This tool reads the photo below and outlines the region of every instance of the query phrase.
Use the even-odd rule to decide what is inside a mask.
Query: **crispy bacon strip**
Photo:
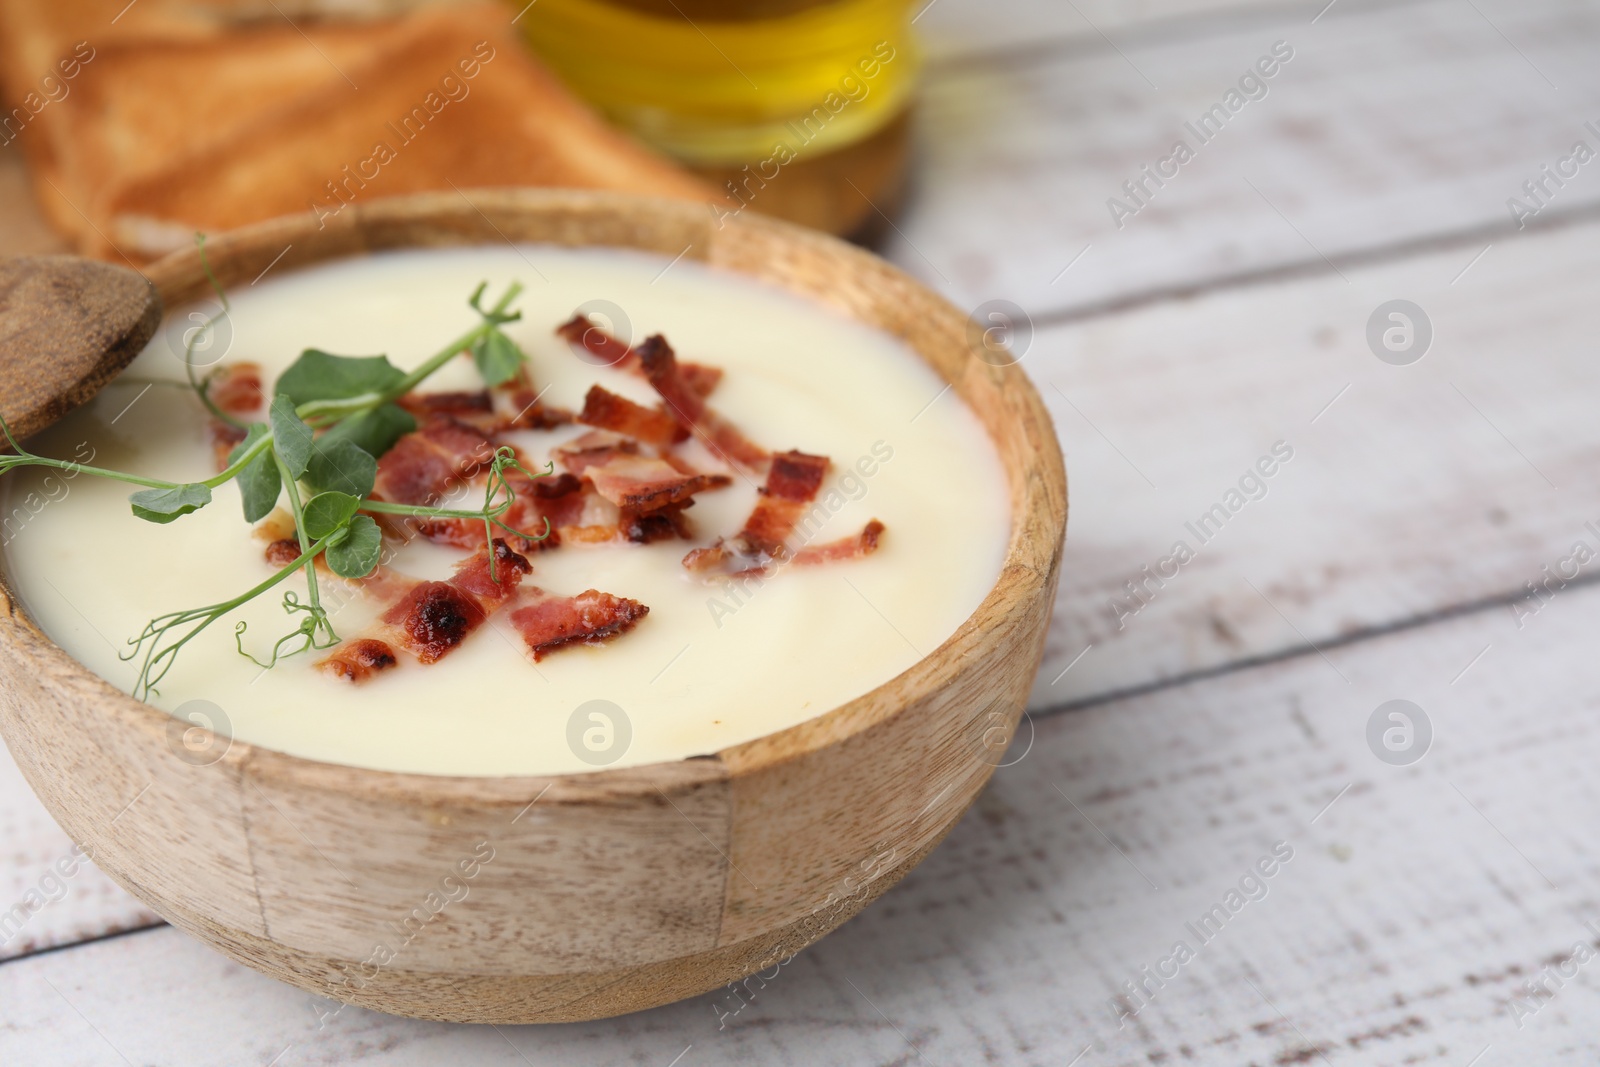
[[[434,414],[421,421],[418,430],[404,435],[379,459],[373,497],[395,503],[433,505],[463,479],[488,463],[493,456],[494,446],[479,430],[448,415]]]
[[[214,463],[219,472],[227,468],[229,455],[236,446],[246,438],[247,432],[226,422],[214,418],[207,420],[206,429],[207,441],[213,451]]]
[[[644,373],[637,349],[632,349],[584,315],[578,314],[554,331],[576,349],[582,349],[589,361],[616,368],[643,377]],[[680,365],[680,372],[688,387],[701,397],[709,396],[720,382],[723,373],[721,369],[701,364],[686,362]]]
[[[694,505],[693,499],[646,513],[621,511],[616,528],[622,539],[634,543],[644,544],[663,540],[688,539],[693,536],[693,528],[683,512]]]
[[[524,576],[532,571],[526,558],[511,550],[504,540],[494,540],[494,574],[491,570],[488,551],[480,551],[457,565],[456,572],[446,581],[410,581],[387,575],[373,589],[382,590],[400,585],[398,595],[380,617],[373,633],[341,645],[337,651],[317,664],[319,668],[351,681],[362,681],[376,671],[358,671],[361,658],[379,655],[370,644],[365,653],[346,649],[346,645],[366,640],[392,650],[403,649],[424,665],[436,662],[455,649],[494,612],[514,596]]]
[[[671,506],[682,505],[698,492],[723,487],[731,483],[730,476],[719,474],[685,474],[664,460],[632,455],[620,455],[602,464],[588,467],[585,472],[599,495],[614,504],[624,512],[649,513]]]
[[[545,519],[549,520],[550,535],[540,540],[511,538],[518,551],[525,552],[551,549],[561,544],[561,528],[579,524],[586,504],[584,483],[569,472],[550,478],[529,478],[514,470],[507,471],[507,481],[514,494],[512,505],[501,518],[506,525],[535,537],[545,531]],[[415,520],[412,525],[419,535],[431,541],[467,548],[481,548],[485,540],[484,522],[476,519],[453,518],[432,520]]]
[[[594,492],[587,494],[581,521],[558,530],[561,544],[598,544],[620,542],[648,543],[659,540],[691,536],[689,524],[682,512],[692,505],[693,494],[727,485],[731,480],[725,475],[700,473],[670,453],[660,459],[638,455],[638,442],[609,431],[593,430],[555,450],[554,457],[572,474],[583,478]]]
[[[874,519],[869,521],[859,534],[821,545],[801,548],[794,554],[793,563],[806,565],[860,558],[873,553],[878,547],[886,526],[878,520]]]
[[[317,664],[319,668],[334,676],[355,684],[369,680],[374,675],[397,665],[398,661],[393,648],[383,641],[373,638],[357,638],[341,643],[332,654]]]
[[[663,408],[648,408],[609,391],[598,385],[593,385],[587,393],[584,407],[576,421],[586,425],[619,433],[664,448],[688,438],[688,432]]]
[[[522,636],[536,662],[553,650],[576,643],[597,644],[628,631],[648,614],[649,608],[640,602],[591,589],[574,596],[564,597],[531,587],[519,591],[518,602],[522,605],[511,612],[510,623]]]
[[[489,436],[514,429],[546,429],[570,423],[573,417],[567,410],[545,407],[540,400],[525,372],[517,378],[490,389],[409,393],[395,402],[423,423],[437,416],[445,416]]]
[[[638,454],[638,443],[613,432],[596,430],[588,432],[555,449],[552,454],[557,462],[573,475],[583,477],[590,467],[603,465],[621,456],[629,456]]]
[[[768,453],[745,437],[737,428],[707,407],[703,398],[685,381],[672,349],[661,335],[652,335],[635,349],[647,379],[665,401],[667,409],[680,424],[700,437],[714,452],[732,465],[748,470],[757,470],[767,462]]]
[[[549,407],[540,402],[540,391],[535,388],[525,366],[516,377],[489,390],[491,403],[499,421],[498,429],[548,429],[569,423],[573,420],[572,413],[564,409]]]
[[[755,550],[772,556],[781,547],[803,514],[805,504],[815,499],[830,466],[829,458],[792,450],[785,453],[774,455],[765,485],[752,512],[738,537]]]
[[[766,573],[776,562],[808,565],[864,557],[877,549],[885,525],[873,518],[859,534],[820,545],[789,549],[788,539],[804,516],[807,505],[817,496],[830,464],[828,458],[792,451],[774,456],[765,487],[743,529],[731,539],[720,539],[712,546],[693,550],[684,557],[682,566],[694,573],[718,572],[727,575]]]
[[[411,392],[397,399],[396,404],[416,417],[420,424],[435,416],[448,416],[462,422],[476,426],[478,422],[493,415],[493,407],[488,390],[464,391]]]
[[[525,558],[511,551],[503,540],[495,540],[497,578],[489,577],[488,552],[480,552],[462,563],[449,581],[419,582],[381,615],[382,623],[393,629],[398,644],[424,664],[432,664],[460,645],[493,612],[509,598],[531,567]]]
[[[207,396],[216,407],[231,415],[248,415],[259,411],[265,401],[262,372],[258,364],[248,361],[237,361],[219,367],[211,373],[206,383]],[[207,424],[208,442],[213,450],[218,471],[226,468],[228,455],[237,444],[245,439],[245,430],[218,419],[210,419]]]
[[[829,458],[793,450],[773,456],[765,484],[755,506],[739,534],[708,547],[694,550],[684,557],[683,565],[692,572],[703,572],[718,568],[738,573],[761,569],[785,553],[787,539],[804,513],[806,504],[815,499],[830,466]]]
[[[223,411],[233,415],[249,414],[258,411],[265,401],[261,369],[259,365],[248,361],[239,361],[221,366],[210,375],[207,384],[207,393],[213,403]]]
[[[543,532],[548,517],[551,535],[542,541],[523,541],[515,545],[520,551],[547,549],[563,544],[640,543],[691,536],[684,510],[691,506],[694,494],[730,484],[728,475],[696,473],[683,465],[637,455],[637,442],[608,432],[593,430],[553,453],[568,472],[553,478],[529,479],[514,472],[507,475],[516,497],[502,520],[515,529],[534,535]],[[411,527],[429,540],[464,547],[480,547],[484,542],[482,521],[466,519],[412,520]]]
[[[601,327],[586,315],[575,313],[572,319],[555,328],[555,333],[570,344],[585,351],[593,358],[590,362],[632,371],[637,367],[637,357],[626,344]]]
[[[712,546],[693,550],[681,561],[686,569],[697,574],[715,573],[722,576],[737,576],[769,573],[777,564],[812,565],[862,558],[876,551],[886,528],[881,521],[874,519],[868,522],[859,533],[827,543],[792,550],[781,544],[770,554],[745,552],[736,539],[731,542],[720,541]]]

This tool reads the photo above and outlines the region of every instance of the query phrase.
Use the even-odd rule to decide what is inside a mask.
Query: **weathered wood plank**
[[[1034,707],[1059,705],[1390,625],[1484,599],[1515,596],[1583,541],[1600,555],[1600,505],[1600,422],[1592,416],[1600,375],[1592,350],[1600,312],[1588,295],[1588,280],[1600,266],[1600,226],[1588,225],[1500,244],[1453,284],[1476,250],[1442,253],[1334,276],[1246,288],[1039,332],[1024,360],[1052,409],[1068,460],[1071,502],[1067,551],[1046,663],[1035,689]],[[1419,303],[1433,324],[1432,350],[1410,367],[1382,363],[1367,345],[1366,324],[1378,305],[1399,297]],[[1279,440],[1294,456],[1264,479],[1246,476]],[[1195,556],[1177,566],[1179,541]]]
[[[1068,5],[1056,0],[914,0],[912,17],[932,62],[964,62],[979,57],[992,61],[1005,54],[1031,53],[1037,50],[1108,49],[1165,34],[1200,36],[1243,23],[1305,23],[1326,0],[1313,6],[1303,0],[1080,0]]]
[[[1505,202],[1583,138],[1600,151],[1600,137],[1584,128],[1600,95],[1600,70],[1589,59],[1600,10],[1585,4],[1436,3],[1334,8],[1313,26],[1306,8],[1284,9],[1281,18],[1209,34],[1157,35],[1092,49],[1044,47],[980,62],[935,64],[925,92],[917,192],[889,247],[893,257],[968,308],[987,298],[1006,298],[1044,319],[1144,294],[1180,291],[1230,275],[1308,264],[1317,269],[1408,240],[1487,227],[1516,232]],[[1280,39],[1295,53],[1264,83],[1265,97],[1245,103],[1206,144],[1188,130]],[[1543,216],[1595,209],[1600,183],[1587,167],[1553,194]],[[1159,188],[1140,170],[1168,156],[1181,136],[1196,154]],[[1145,182],[1148,204],[1116,226],[1106,202],[1114,196],[1137,208],[1121,187],[1135,178]]]
[[[377,1063],[634,1064],[1068,1064],[1103,1067],[1169,1062],[1281,1064],[1463,1065],[1491,1045],[1486,1063],[1580,1063],[1600,1055],[1593,984],[1583,977],[1530,998],[1523,983],[1582,943],[1598,943],[1600,855],[1588,830],[1600,816],[1600,785],[1586,767],[1600,739],[1600,698],[1571,684],[1589,672],[1600,590],[1570,590],[1545,609],[1538,634],[1518,634],[1493,611],[1314,655],[1041,720],[1027,754],[1005,769],[942,849],[881,902],[739,999],[715,995],[619,1020],[548,1028],[453,1028],[345,1010],[320,1028],[313,999],[228,963],[171,930],[126,937],[0,966],[0,1002],[8,1006],[0,1051],[16,1062],[213,1064]],[[1381,762],[1367,746],[1366,721],[1380,703],[1399,696],[1420,704],[1435,731],[1430,752],[1410,767]],[[1169,956],[1180,939],[1195,952],[1120,1029],[1112,996]],[[1276,847],[1281,861],[1245,889],[1233,911],[1227,895]],[[1189,929],[1216,905],[1225,910],[1201,938]],[[1487,643],[1492,651],[1459,675]]]
[[[54,822],[34,796],[9,755],[0,744],[0,838],[6,845],[0,868],[0,961],[46,949],[160,921],[95,867]]]

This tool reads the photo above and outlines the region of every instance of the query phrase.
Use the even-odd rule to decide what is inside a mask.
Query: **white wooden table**
[[[966,307],[1008,298],[1032,318],[1023,362],[1051,406],[1069,459],[1072,513],[1061,595],[1029,726],[976,808],[929,861],[867,912],[756,987],[597,1024],[495,1029],[428,1024],[335,1007],[237,966],[166,927],[90,867],[58,887],[46,870],[71,847],[8,765],[0,773],[0,909],[41,888],[53,896],[0,951],[0,1064],[68,1065],[541,1064],[1045,1065],[1576,1064],[1599,1060],[1600,827],[1600,588],[1600,300],[1600,161],[1579,168],[1520,229],[1506,204],[1581,141],[1600,151],[1600,7],[1505,0],[1259,0],[936,0],[918,22],[931,44],[918,189],[888,253]],[[1294,57],[1120,229],[1106,206],[1280,40]],[[1433,327],[1431,349],[1411,366],[1380,362],[1366,340],[1368,317],[1394,298],[1419,304]],[[1431,726],[1431,746],[1379,759],[1367,723],[1389,699],[1414,701]],[[1276,443],[1292,450],[1253,500],[1228,493]],[[9,199],[22,187],[13,150],[0,151],[0,188]],[[9,251],[47,245],[47,234],[13,224]],[[1203,542],[1189,527],[1220,502],[1226,516]],[[1562,568],[1577,576],[1529,601],[1529,587]],[[1182,539],[1194,558],[1148,581]]]

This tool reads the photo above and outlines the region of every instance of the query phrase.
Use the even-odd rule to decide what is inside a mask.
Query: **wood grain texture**
[[[0,878],[0,961],[161,922],[95,866],[54,823],[6,753],[0,763],[0,840],[5,842]]]
[[[913,17],[931,61],[937,66],[1014,60],[1044,51],[1111,50],[1111,44],[1125,48],[1151,38],[1180,36],[1194,38],[1218,33],[1241,24],[1307,22],[1320,7],[1301,0],[1075,0],[1070,4],[1022,0],[991,0],[981,3],[921,0],[912,6]],[[1348,9],[1370,6],[1371,0],[1341,0],[1340,7]]]
[[[692,1044],[681,1064],[1065,1064],[1087,1049],[1079,1065],[1343,1065],[1463,1067],[1490,1046],[1480,1064],[1584,1064],[1600,1056],[1592,962],[1562,988],[1530,997],[1525,983],[1596,935],[1584,923],[1600,919],[1600,856],[1588,831],[1600,814],[1600,791],[1586,765],[1599,740],[1594,693],[1572,683],[1589,675],[1600,590],[1568,591],[1550,605],[1541,634],[1518,633],[1507,612],[1489,611],[1332,652],[1337,671],[1315,654],[1038,721],[1030,749],[1026,730],[978,803],[930,860],[844,930],[748,985],[620,1020],[530,1030],[444,1027],[347,1010],[318,1026],[333,1007],[225,963],[172,932],[145,933],[0,968],[0,996],[12,1011],[8,1048],[80,1064],[119,1063],[105,1042],[139,1064],[284,1064],[668,1064]],[[1436,731],[1429,753],[1409,768],[1379,762],[1365,741],[1366,720],[1379,703],[1399,695],[1419,703]],[[1281,841],[1294,853],[1204,946],[1187,930]],[[1120,1029],[1111,998],[1184,939],[1198,954]],[[171,1025],[200,1002],[209,1007],[206,1026]],[[1514,999],[1539,1006],[1519,1027],[1509,1008]],[[1493,650],[1455,683],[1451,681],[1486,643]]]
[[[162,317],[162,304],[152,285],[134,270],[72,256],[50,255],[0,259],[0,408],[10,432],[19,439],[34,435],[90,399],[139,354],[155,333]]]
[[[1584,130],[1600,92],[1600,73],[1588,59],[1600,12],[1586,3],[1537,4],[1437,2],[1354,6],[1345,0],[1311,26],[1318,4],[1272,9],[1259,21],[1216,20],[1183,32],[1083,47],[1044,43],[1026,51],[1005,50],[982,62],[934,64],[923,97],[920,178],[888,253],[966,310],[991,297],[1013,300],[1042,323],[1133,302],[1186,294],[1236,278],[1349,268],[1451,234],[1470,257],[1485,245],[1519,233],[1505,202],[1583,138],[1600,149],[1600,139]],[[1205,145],[1187,131],[1279,39],[1294,49],[1294,57]],[[1106,202],[1167,154],[1182,136],[1196,153],[1141,209],[1118,228]],[[1594,212],[1600,185],[1585,167],[1529,225],[1565,214]]]
[[[620,246],[689,255],[821,298],[903,339],[945,376],[992,436],[1010,483],[1014,525],[999,581],[974,614],[942,647],[878,689],[806,724],[703,758],[593,774],[539,778],[455,778],[378,772],[320,764],[232,742],[197,766],[178,720],[118,692],[55,649],[7,592],[0,627],[0,728],[25,775],[68,833],[93,845],[97,864],[162,916],[238,959],[285,980],[354,1002],[423,1017],[486,1022],[558,1021],[635,1011],[737,978],[822,936],[895,882],[945,834],[989,778],[991,752],[971,728],[980,715],[1005,728],[1016,722],[1041,651],[1060,556],[1066,504],[1061,460],[1043,404],[1017,368],[984,364],[969,346],[965,317],[886,264],[830,238],[754,218],[716,229],[696,205],[595,194],[518,191],[377,201],[323,227],[297,217],[214,237],[208,259],[224,286],[254,277],[288,245],[292,265],[378,248],[528,241]],[[207,285],[197,251],[156,264],[150,275],[168,303],[182,303]]]
[[[1474,253],[1444,252],[1319,278],[1225,290],[1203,297],[1040,332],[1024,361],[1051,408],[1075,473],[1075,520],[1049,650],[1033,698],[1036,708],[1071,703],[1314,644],[1319,646],[1478,602],[1522,597],[1582,541],[1597,548],[1600,438],[1592,407],[1600,382],[1592,352],[1600,315],[1587,295],[1600,227],[1591,223],[1500,244],[1458,280]],[[1433,325],[1432,349],[1410,367],[1383,364],[1368,346],[1366,324],[1380,304],[1399,297],[1417,302]],[[1295,453],[1246,497],[1219,531],[1198,524],[1280,440]],[[1192,562],[1160,572],[1180,541],[1195,552]]]

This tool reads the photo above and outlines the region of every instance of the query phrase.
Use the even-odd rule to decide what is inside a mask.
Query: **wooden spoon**
[[[27,256],[0,261],[0,410],[15,437],[23,439],[42,430],[94,396],[143,349],[158,329],[163,304],[154,286],[143,275],[126,268],[73,256]]]

